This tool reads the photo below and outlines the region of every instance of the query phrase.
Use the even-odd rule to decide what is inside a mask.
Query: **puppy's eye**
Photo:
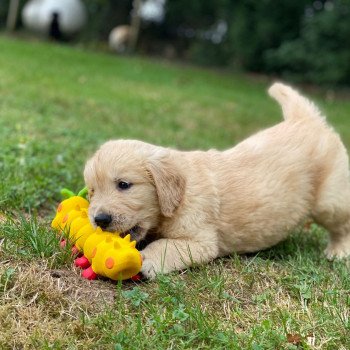
[[[92,199],[91,198],[93,197],[94,193],[94,189],[89,189],[88,192],[88,198]]]
[[[117,183],[117,187],[121,190],[125,190],[129,189],[132,185],[132,183],[129,183],[124,181],[120,181]]]

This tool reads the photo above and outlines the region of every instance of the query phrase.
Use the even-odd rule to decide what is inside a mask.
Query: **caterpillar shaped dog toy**
[[[58,206],[55,217],[51,223],[51,227],[58,231],[66,234],[74,245],[74,251],[83,255],[75,259],[75,265],[83,269],[82,276],[88,279],[95,279],[98,275],[107,277],[113,280],[123,280],[135,277],[139,273],[142,263],[141,253],[135,247],[137,241],[131,241],[130,235],[126,235],[123,239],[118,233],[113,233],[101,230],[101,228],[94,228],[90,223],[87,212],[89,203],[83,196],[87,195],[85,188],[76,195],[70,191],[66,190],[61,190],[62,194],[68,198],[62,201]]]

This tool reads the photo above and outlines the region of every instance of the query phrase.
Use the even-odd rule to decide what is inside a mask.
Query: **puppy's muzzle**
[[[111,224],[112,220],[112,216],[108,214],[102,213],[100,213],[94,217],[94,220],[97,226],[102,227],[100,228],[105,229]]]

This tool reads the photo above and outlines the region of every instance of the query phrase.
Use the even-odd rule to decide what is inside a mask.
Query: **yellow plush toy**
[[[98,227],[96,230],[90,223],[87,213],[89,202],[81,196],[87,193],[84,188],[76,197],[72,192],[65,190],[63,193],[71,197],[60,203],[57,209],[55,218],[53,220],[51,226],[55,229],[65,233],[75,246],[74,252],[79,252],[84,254],[75,260],[75,265],[84,269],[82,276],[88,279],[94,279],[99,275],[115,280],[122,280],[131,278],[136,279],[141,268],[142,260],[140,252],[135,248],[136,242],[130,240],[130,234],[123,238],[117,233],[105,232]]]

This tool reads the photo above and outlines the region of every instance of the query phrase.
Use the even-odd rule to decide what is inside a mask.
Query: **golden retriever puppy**
[[[204,263],[233,252],[242,253],[253,252],[270,247],[286,238],[289,232],[310,215],[330,232],[330,241],[325,252],[328,258],[341,258],[350,254],[350,189],[348,156],[339,136],[330,128],[316,106],[293,89],[280,83],[275,83],[268,91],[282,106],[285,121],[252,136],[232,148],[222,152],[216,150],[185,152],[130,140],[110,141],[104,144],[86,164],[84,175],[90,194],[91,203],[89,213],[92,222],[106,230],[131,233],[133,238],[140,242],[151,231],[157,238],[142,250],[143,261],[142,272],[147,278],[152,278],[159,272],[167,273],[171,271],[185,268],[196,263]]]

